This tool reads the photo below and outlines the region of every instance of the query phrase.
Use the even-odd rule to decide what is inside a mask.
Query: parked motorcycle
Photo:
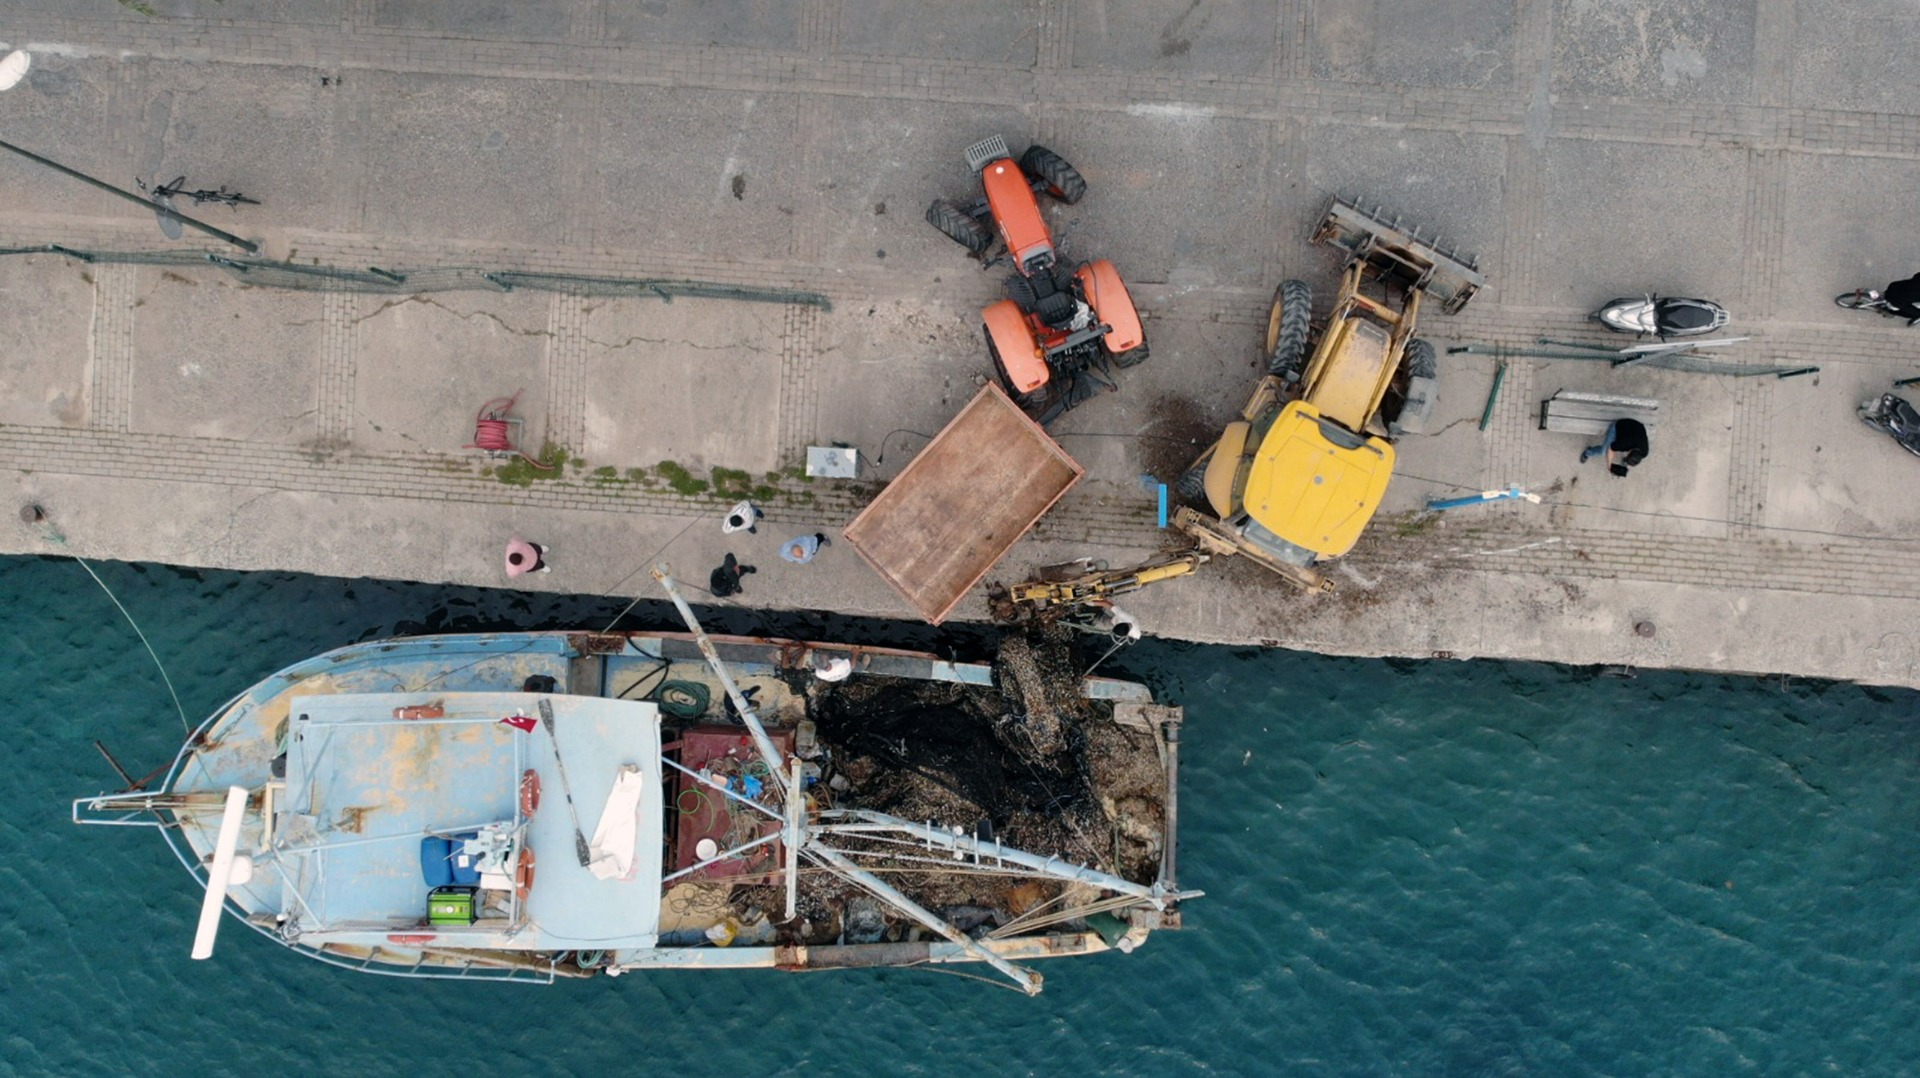
[[[1614,331],[1639,335],[1652,335],[1662,338],[1703,335],[1724,327],[1729,321],[1728,312],[1718,304],[1704,299],[1648,295],[1611,300],[1589,316]]]
[[[1860,406],[1859,416],[1865,424],[1890,436],[1909,453],[1920,456],[1920,411],[1900,396],[1891,393],[1881,394],[1877,401],[1869,401]]]

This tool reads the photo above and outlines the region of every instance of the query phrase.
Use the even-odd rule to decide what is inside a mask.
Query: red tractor
[[[1003,137],[995,136],[966,149],[967,166],[980,175],[985,195],[965,206],[937,198],[926,213],[927,221],[991,266],[1006,258],[1019,273],[1007,282],[1007,297],[983,310],[986,340],[1000,378],[1025,411],[1045,426],[1101,389],[1115,389],[1110,372],[1146,361],[1149,352],[1139,315],[1123,282],[1110,260],[1096,260],[1069,270],[1062,265],[1036,196],[1043,192],[1071,206],[1086,194],[1086,182],[1070,164],[1043,146],[1033,145],[1015,162]],[[997,233],[1005,254],[991,258]]]

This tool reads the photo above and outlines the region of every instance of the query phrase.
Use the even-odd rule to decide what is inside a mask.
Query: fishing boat
[[[1082,673],[1049,638],[1008,637],[992,663],[960,663],[909,650],[705,634],[664,565],[654,568],[689,632],[518,632],[389,639],[343,647],[286,668],[241,693],[194,730],[159,783],[75,800],[75,822],[156,827],[205,892],[192,957],[210,958],[223,912],[294,951],[337,966],[387,975],[538,982],[666,969],[835,969],[983,962],[1031,995],[1043,984],[1032,960],[1135,950],[1153,930],[1180,926],[1180,903],[1200,895],[1175,883],[1180,708],[1157,705],[1144,685]]]

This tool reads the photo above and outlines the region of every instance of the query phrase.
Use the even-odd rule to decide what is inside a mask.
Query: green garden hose
[[[705,714],[710,703],[710,691],[705,684],[686,681],[670,680],[662,683],[651,696],[662,710],[670,716],[682,720],[696,719]]]

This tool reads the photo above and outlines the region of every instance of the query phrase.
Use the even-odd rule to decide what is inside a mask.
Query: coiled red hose
[[[466,446],[491,452],[512,453],[537,468],[550,471],[553,466],[529,456],[512,444],[509,421],[504,418],[511,409],[522,391],[517,390],[511,397],[489,400],[477,413],[474,441]]]

